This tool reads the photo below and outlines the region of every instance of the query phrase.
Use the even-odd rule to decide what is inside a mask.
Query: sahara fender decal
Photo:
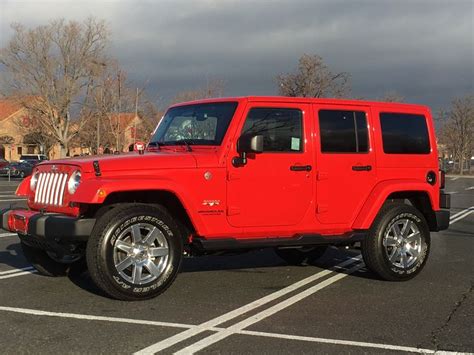
[[[76,193],[71,197],[71,201],[76,203],[101,204],[111,193],[136,191],[145,190],[167,191],[174,194],[182,204],[198,233],[205,233],[205,226],[199,215],[193,212],[199,209],[189,205],[191,200],[183,190],[171,180],[161,179],[140,179],[137,185],[137,179],[93,179],[85,180],[79,187]]]
[[[418,180],[387,180],[379,183],[375,186],[360,211],[352,226],[353,229],[369,229],[377,214],[387,198],[392,193],[406,191],[417,191],[426,192],[430,200],[431,206],[435,206],[435,201],[433,201],[433,187],[428,185],[425,183]]]

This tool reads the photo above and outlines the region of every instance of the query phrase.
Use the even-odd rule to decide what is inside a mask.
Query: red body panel
[[[81,204],[101,204],[111,193],[146,190],[164,190],[175,194],[186,210],[196,230],[196,234],[208,238],[236,237],[243,238],[292,236],[299,233],[340,234],[355,229],[368,229],[389,193],[400,191],[427,191],[434,210],[439,210],[439,182],[432,186],[426,182],[427,171],[438,171],[436,143],[431,115],[426,106],[344,100],[268,97],[249,97],[197,101],[192,103],[235,101],[239,104],[221,146],[193,146],[190,152],[183,146],[164,147],[140,155],[133,153],[124,155],[66,159],[38,165],[38,171],[47,171],[53,164],[62,169],[81,169],[82,181],[76,193],[66,196],[67,207],[45,206],[49,210],[77,216]],[[238,155],[236,146],[247,112],[251,107],[269,107],[298,108],[303,111],[304,139],[304,152],[281,154],[264,153],[249,156],[247,166],[237,168],[232,165],[232,158]],[[317,111],[323,108],[365,111],[369,127],[370,151],[365,154],[321,154]],[[426,115],[432,150],[428,155],[388,155],[383,153],[380,123],[377,115],[381,112],[404,112]],[[33,202],[34,194],[29,188],[29,179],[25,179],[18,189],[18,194],[27,195],[30,208],[35,211],[45,207]],[[312,171],[289,171],[291,165],[311,165]],[[372,171],[358,172],[351,170],[354,165],[372,165]],[[96,176],[93,166],[95,160],[99,160],[100,176]]]

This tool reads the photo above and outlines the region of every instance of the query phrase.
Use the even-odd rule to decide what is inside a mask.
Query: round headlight
[[[79,186],[81,181],[81,172],[79,171],[74,171],[71,175],[68,181],[68,190],[69,194],[74,194]]]
[[[30,187],[31,191],[35,191],[39,176],[39,172],[35,172],[32,176],[30,180]]]

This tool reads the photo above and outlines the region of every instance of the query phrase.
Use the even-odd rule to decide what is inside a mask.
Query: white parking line
[[[336,270],[336,267],[344,267],[360,260],[361,256],[349,259],[339,264],[332,268],[322,271],[279,290],[236,309],[203,323],[197,327],[177,334],[150,346],[136,353],[138,354],[147,354],[154,353],[172,346],[194,336],[235,318],[275,300],[304,286],[330,274]]]
[[[474,207],[471,207],[467,212],[451,220],[450,219],[450,224],[453,224],[467,217],[472,213],[474,212]]]
[[[184,324],[178,323],[143,320],[135,319],[100,316],[79,314],[71,313],[53,312],[21,308],[0,306],[0,311],[3,311],[33,315],[75,319],[86,320],[102,321],[134,324],[147,325],[167,327],[182,328],[189,329],[197,326],[194,325]]]
[[[0,311],[17,313],[36,316],[42,316],[83,320],[98,321],[118,323],[133,324],[163,327],[190,329],[197,327],[196,325],[170,322],[153,321],[136,319],[99,316],[59,312],[54,312],[22,308],[0,306]],[[434,350],[375,343],[350,341],[335,339],[331,339],[303,336],[264,332],[245,330],[240,330],[235,333],[238,334],[253,336],[275,338],[300,341],[329,344],[390,350],[419,353],[436,353]],[[449,354],[460,354],[455,352],[438,351],[438,353]],[[224,328],[211,328],[210,331],[222,331]]]
[[[450,179],[452,180],[450,181],[454,181],[460,178],[458,177],[454,177]]]
[[[452,220],[461,215],[474,208],[474,206],[467,208],[458,212],[453,215],[450,216],[450,220]]]
[[[175,353],[177,355],[193,354],[240,331],[277,313],[310,296],[328,286],[348,276],[363,267],[363,262],[351,268],[345,273],[337,274],[297,294],[274,305],[227,328],[209,336]],[[145,352],[149,349],[153,354],[155,349],[151,347],[143,350]]]
[[[9,274],[18,273],[22,271],[27,271],[34,270],[34,267],[30,266],[28,267],[26,267],[18,269],[9,270],[0,272],[0,275],[4,275]]]
[[[23,198],[19,198],[17,199],[4,199],[0,200],[0,202],[7,202],[20,201],[24,201],[28,200]]]
[[[0,276],[0,280],[7,279],[20,276],[29,275],[37,273],[37,272],[34,268],[33,270],[20,272],[14,273],[9,274]]]
[[[5,237],[17,236],[17,233],[0,233],[0,238]]]
[[[376,343],[352,341],[344,340],[323,338],[292,335],[245,330],[236,331],[236,334],[248,335],[255,336],[275,338],[311,342],[329,344],[338,345],[380,349],[414,353],[451,354],[460,354],[459,352],[441,351],[412,347],[393,345]]]
[[[465,189],[466,191],[469,190],[474,190],[474,186],[470,186],[472,187],[469,187]]]

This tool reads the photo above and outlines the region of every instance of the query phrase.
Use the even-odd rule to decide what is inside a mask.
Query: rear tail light
[[[445,171],[440,169],[439,172],[440,188],[440,189],[444,189],[445,187]]]

